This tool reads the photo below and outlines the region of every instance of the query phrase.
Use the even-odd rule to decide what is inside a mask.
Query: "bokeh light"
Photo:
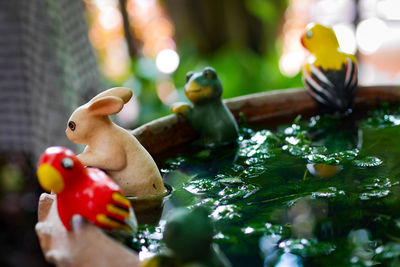
[[[137,39],[141,41],[142,45],[142,52],[145,57],[155,58],[162,50],[167,49],[175,50],[176,46],[173,39],[175,30],[173,25],[166,13],[158,1],[152,0],[129,0],[127,3],[127,10],[129,17],[131,29],[132,32]]]
[[[103,73],[104,73],[110,78],[114,77],[118,78],[119,77],[124,77],[129,69],[129,61],[130,63],[129,56],[128,48],[125,40],[122,35],[120,37],[108,41],[104,49],[105,53],[103,56],[103,63],[100,67]]]
[[[305,26],[309,23],[309,18],[307,15],[309,12],[309,8],[313,2],[313,0],[304,0],[300,1],[296,0],[289,0],[289,7],[285,14],[285,21],[282,28],[281,35],[281,39],[282,53],[279,62],[279,69],[282,74],[288,77],[292,77],[298,74],[305,60],[305,51],[300,42],[301,35],[304,33]]]
[[[117,7],[113,6],[106,6],[108,7],[102,9],[99,15],[99,22],[102,27],[106,30],[112,30],[118,28],[116,27],[121,27],[122,23],[122,18],[120,13]]]
[[[312,3],[309,7],[310,17],[310,21],[312,21],[331,26],[339,22],[350,22],[354,20],[356,7],[353,0],[319,0]]]
[[[116,0],[85,0],[88,15],[90,27],[89,37],[97,53],[100,65],[100,69],[106,78],[114,82],[121,83],[131,74],[131,56],[142,56],[155,60],[157,55],[161,72],[169,74],[176,70],[179,63],[179,58],[176,53],[176,45],[174,39],[174,27],[159,1],[153,0],[126,0],[126,11],[128,23],[125,26],[121,10],[120,1]],[[126,39],[126,30],[130,35],[130,40]]]
[[[89,31],[89,38],[97,53],[100,69],[104,76],[112,81],[117,81],[125,79],[129,73],[130,59],[126,41],[124,37],[123,23],[118,0],[85,0],[87,10],[90,28]]]
[[[172,103],[176,102],[178,97],[178,93],[172,81],[166,80],[162,81],[157,84],[157,94],[159,98],[163,103],[167,105],[171,105]]]
[[[179,56],[174,50],[170,49],[165,49],[158,53],[157,57],[156,58],[156,65],[159,70],[164,73],[168,74],[172,73],[176,70],[179,65]]]
[[[291,52],[283,55],[281,57],[279,61],[279,67],[282,74],[289,77],[292,77],[298,74],[305,59],[305,54],[302,52]]]
[[[400,1],[398,0],[382,0],[377,3],[376,4],[376,8],[378,16],[384,19],[391,20],[400,20]]]
[[[361,52],[365,54],[371,54],[377,51],[383,43],[387,40],[388,32],[388,28],[385,22],[377,18],[371,18],[361,21],[358,25],[356,31],[356,38],[357,44]]]
[[[341,23],[333,26],[333,29],[337,37],[340,47],[343,52],[351,54],[355,54],[357,49],[357,47],[354,28],[351,24],[345,23]]]

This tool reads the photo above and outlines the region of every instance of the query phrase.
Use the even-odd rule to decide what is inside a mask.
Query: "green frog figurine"
[[[155,256],[144,261],[140,267],[159,267],[163,266],[178,267],[230,267],[231,265],[225,256],[213,242],[214,229],[212,221],[208,216],[208,211],[203,207],[196,207],[191,210],[184,208],[178,208],[168,217],[163,236],[163,240],[168,248],[164,253]]]
[[[201,72],[194,73],[190,71],[186,77],[185,93],[187,97],[193,104],[193,106],[181,102],[173,104],[171,108],[172,112],[184,116],[192,126],[199,134],[202,143],[206,145],[220,145],[237,142],[238,134],[238,126],[233,116],[222,100],[221,96],[223,91],[222,85],[215,70],[211,67],[207,67]]]

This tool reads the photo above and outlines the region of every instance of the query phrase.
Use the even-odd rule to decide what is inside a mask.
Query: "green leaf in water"
[[[376,256],[375,256],[377,260],[382,260],[395,258],[399,258],[400,256],[400,244],[391,242],[391,243],[386,244],[378,247],[378,248],[375,249]]]
[[[310,153],[305,155],[304,158],[308,159],[309,162],[314,163],[320,163],[330,165],[337,165],[343,163],[343,162],[352,160],[357,156],[359,152],[358,149],[354,149],[350,150],[338,152],[337,152],[330,154],[314,153],[316,152]]]
[[[245,175],[246,173],[246,177],[251,178],[257,177],[259,176],[267,170],[267,168],[261,165],[256,165],[246,168],[246,170],[244,172]]]
[[[340,163],[339,159],[333,156],[318,154],[310,154],[306,157],[310,163],[321,163],[329,165],[336,165]]]
[[[335,251],[336,247],[334,244],[327,242],[320,242],[315,239],[308,239],[302,238],[300,239],[290,239],[280,242],[278,246],[286,252],[290,252],[299,255],[303,257],[313,257],[325,255],[328,255],[334,251]]]
[[[379,189],[388,189],[395,185],[398,185],[399,183],[398,181],[392,182],[391,179],[384,177],[380,177],[378,178],[368,179],[363,181],[363,188],[368,190]]]
[[[214,219],[218,221],[221,220],[228,220],[237,219],[241,218],[241,215],[240,215],[238,206],[232,204],[230,205],[222,205],[217,207],[211,215]]]
[[[369,156],[362,159],[356,160],[353,161],[353,164],[358,167],[364,167],[362,168],[369,167],[375,167],[381,165],[383,162],[380,158],[371,156]]]
[[[400,183],[398,182],[391,182],[390,178],[386,178],[380,177],[382,178],[375,178],[371,181],[373,182],[364,181],[364,183],[361,187],[361,191],[360,198],[362,200],[366,200],[377,199],[385,197],[389,195],[391,191],[391,187]]]
[[[357,157],[358,153],[359,153],[359,149],[355,148],[356,149],[349,150],[333,153],[332,156],[336,157],[341,161],[348,161],[352,160]]]
[[[281,145],[281,141],[278,136],[267,130],[263,130],[254,134],[251,138],[247,140],[243,140],[240,144],[239,155],[242,157],[256,157],[269,158],[275,154],[271,150],[280,146]]]
[[[226,177],[228,178],[223,178],[218,180],[218,182],[222,183],[223,184],[242,184],[244,183],[241,179],[240,177]]]
[[[366,200],[377,199],[385,197],[389,195],[390,191],[391,190],[382,190],[376,189],[378,190],[372,190],[369,192],[363,193],[360,195],[360,199],[362,200]]]
[[[346,193],[342,190],[336,190],[338,189],[334,187],[330,187],[326,189],[321,189],[316,192],[313,192],[311,196],[311,198],[315,199],[320,198],[324,199],[323,198],[327,199],[332,198],[339,196],[344,196],[345,194]]]
[[[284,227],[284,226],[276,224],[272,224],[268,222],[264,224],[250,225],[241,229],[241,230],[244,234],[248,235],[252,234],[253,235],[259,235],[261,234],[267,236],[272,236],[270,235],[277,236],[282,236],[284,233],[284,231],[289,232],[289,229]],[[279,241],[279,240],[280,239],[276,240]]]
[[[193,194],[204,194],[204,193],[212,191],[218,187],[218,182],[208,179],[199,179],[197,180],[192,180],[190,181],[185,185],[183,187],[185,190]]]
[[[171,168],[173,169],[180,166],[186,162],[186,159],[184,157],[180,156],[172,158],[168,158],[163,162]]]
[[[247,198],[252,195],[257,191],[259,190],[259,187],[251,184],[245,184],[239,187],[227,187],[222,190],[217,194],[221,197],[220,200],[221,203],[230,202],[233,200],[238,199],[242,199]]]

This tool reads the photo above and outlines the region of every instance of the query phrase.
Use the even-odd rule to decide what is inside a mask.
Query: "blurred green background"
[[[278,65],[278,51],[274,46],[267,53],[259,54],[245,47],[234,47],[226,46],[221,48],[213,54],[207,55],[200,55],[189,43],[184,45],[178,50],[182,60],[179,67],[171,77],[172,81],[178,90],[178,94],[177,101],[187,101],[184,95],[183,88],[185,84],[185,77],[187,72],[191,70],[200,71],[207,66],[211,66],[216,69],[217,73],[223,84],[224,88],[223,98],[225,99],[243,95],[272,90],[277,89],[297,87],[302,86],[300,73],[292,78],[285,77],[280,73]],[[134,74],[125,81],[122,85],[132,88],[138,101],[143,104],[136,126],[145,123],[154,119],[171,113],[169,105],[163,103],[157,95],[156,82],[163,74],[157,70],[153,60],[143,58],[139,58],[132,61]],[[110,86],[116,85],[111,82]]]
[[[292,77],[283,76],[279,68],[279,59],[282,54],[282,46],[280,36],[283,20],[289,1],[274,0],[224,0],[214,1],[210,0],[196,1],[171,0],[155,1],[127,1],[121,0],[117,3],[113,1],[101,1],[102,6],[96,1],[86,1],[92,42],[96,49],[102,71],[107,81],[107,87],[119,86],[123,85],[133,89],[137,101],[130,110],[135,110],[134,118],[123,116],[119,117],[123,126],[133,128],[154,119],[171,113],[170,106],[175,101],[187,101],[183,91],[186,73],[190,71],[201,71],[206,65],[215,68],[224,86],[223,99],[276,89],[296,87],[302,86],[300,73]],[[176,69],[170,73],[161,72],[156,63],[159,53],[166,49],[176,51],[179,58],[179,64]],[[121,23],[110,29],[104,29],[103,14],[109,12],[106,8],[115,8],[121,10]],[[120,34],[125,35],[125,43],[119,47],[126,50],[125,56],[118,55],[113,56],[114,51],[106,49],[104,43],[110,43],[113,48],[120,44]],[[116,65],[112,61],[119,56],[119,64],[126,64],[119,72],[107,65]],[[166,58],[164,64],[175,64]],[[115,19],[119,20],[116,12]]]

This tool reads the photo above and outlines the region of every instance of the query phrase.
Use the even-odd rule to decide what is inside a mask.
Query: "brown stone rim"
[[[317,115],[318,107],[314,101],[303,88],[280,90],[242,96],[226,100],[225,102],[238,121],[243,116],[247,123],[251,123],[281,121],[295,118],[299,114],[307,116]],[[169,150],[180,146],[195,139],[196,135],[192,128],[185,121],[183,118],[174,114],[150,122],[132,131],[145,148],[156,158],[160,154],[164,153]],[[357,93],[355,100],[355,109],[375,106],[383,101],[392,102],[400,102],[400,86],[371,86],[367,87],[359,87]]]

